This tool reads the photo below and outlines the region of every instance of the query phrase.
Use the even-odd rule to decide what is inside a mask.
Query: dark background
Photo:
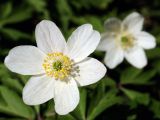
[[[92,120],[94,119],[99,120],[160,120],[160,67],[160,4],[160,0],[0,0],[0,120],[32,120],[36,119],[41,120]],[[42,19],[49,19],[56,23],[61,30],[67,40],[70,34],[79,26],[85,23],[90,23],[95,27],[93,28],[100,32],[104,32],[103,22],[110,17],[117,17],[123,20],[126,16],[135,11],[136,11],[143,15],[145,19],[144,26],[144,30],[152,34],[156,37],[157,47],[154,49],[146,51],[148,59],[148,64],[144,69],[140,70],[133,67],[125,61],[123,63],[113,70],[108,69],[107,74],[100,82],[80,89],[81,93],[81,100],[79,106],[71,113],[66,116],[59,116],[54,111],[54,104],[53,100],[39,106],[31,107],[24,104],[21,98],[22,89],[30,76],[24,76],[12,73],[4,66],[3,61],[9,50],[14,47],[20,45],[34,45],[36,46],[34,34],[35,27]],[[95,51],[91,56],[102,61],[103,62],[104,53]]]

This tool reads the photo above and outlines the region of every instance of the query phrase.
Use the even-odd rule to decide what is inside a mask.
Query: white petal
[[[72,78],[71,80],[67,82],[61,81],[59,80],[55,82],[55,85],[54,89],[55,91],[54,95],[55,97],[54,96],[55,106],[55,111],[60,115],[65,115],[74,110],[78,104],[79,102],[79,93],[78,88],[76,83]]]
[[[43,69],[42,65],[45,55],[44,53],[40,51],[37,47],[31,46],[20,46],[16,47],[10,50],[9,54],[8,55],[5,59],[5,65],[13,72],[19,73],[25,75],[34,75],[44,73],[44,69]]]
[[[110,18],[106,20],[104,24],[104,26],[107,32],[120,32],[122,27],[121,22],[122,21],[116,18]]]
[[[98,32],[94,30],[93,31],[92,25],[88,24],[85,24],[81,26],[76,29],[72,34],[69,39],[67,43],[68,44],[69,56],[74,60],[77,62],[82,60],[92,53],[96,48],[97,47],[100,40],[100,36],[99,32]]]
[[[135,35],[135,36],[137,40],[138,45],[144,48],[144,49],[148,49],[155,48],[156,44],[156,42],[155,37],[148,33],[143,31],[143,32],[138,33],[140,34]]]
[[[30,78],[30,79],[25,86],[23,90],[23,100],[26,104],[31,105],[36,105],[44,103],[49,100],[53,98],[54,96],[54,81],[56,80],[52,79],[54,78],[48,77],[46,75],[43,75],[39,76],[34,76]]]
[[[132,13],[125,18],[123,22],[123,24],[125,28],[126,29],[131,33],[136,33],[142,30],[144,20],[143,16],[142,16],[138,13],[136,12],[134,12]]]
[[[115,39],[117,38],[113,37],[115,36],[110,34],[104,33],[101,35],[101,40],[96,50],[103,51],[109,50],[113,48],[115,45]]]
[[[113,69],[114,68],[122,62],[124,58],[124,54],[122,49],[118,48],[113,48],[109,50],[108,50],[106,55],[104,59],[105,64],[111,69]]]
[[[44,20],[40,22],[36,27],[35,33],[36,37],[37,44],[38,48],[45,52],[46,53],[58,52],[62,52],[65,51],[66,47],[66,43],[64,38],[61,32],[57,26],[56,25],[56,24],[48,20]]]
[[[147,59],[145,53],[143,49],[139,47],[135,47],[137,48],[133,48],[133,50],[126,52],[125,55],[126,60],[135,67],[140,68],[142,68],[147,65]]]
[[[79,67],[80,73],[79,71],[80,76],[76,78],[75,78],[78,83],[80,86],[84,86],[89,85],[95,83],[101,79],[103,76],[104,78],[104,76],[106,72],[106,68],[102,63],[97,60],[93,58],[89,58],[89,56],[87,59],[76,65],[80,66]]]

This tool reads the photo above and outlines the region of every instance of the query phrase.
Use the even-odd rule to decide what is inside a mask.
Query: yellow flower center
[[[73,74],[71,74],[73,69],[74,67],[75,69],[74,64],[73,60],[72,60],[67,56],[63,55],[63,53],[55,52],[56,53],[51,53],[47,54],[47,56],[44,61],[43,65],[43,69],[44,68],[47,75],[51,77],[54,77],[56,80],[61,79],[59,80],[64,80],[68,77],[70,77],[68,76]]]
[[[121,44],[122,48],[126,50],[127,49],[133,47],[134,43],[134,38],[131,36],[125,36],[121,37]]]

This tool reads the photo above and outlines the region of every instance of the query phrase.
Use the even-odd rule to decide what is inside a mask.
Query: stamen
[[[133,47],[134,43],[134,38],[130,36],[125,36],[121,37],[121,44],[122,48],[126,50],[127,49]]]
[[[72,60],[67,56],[63,55],[63,53],[59,53],[58,52],[54,53],[49,53],[45,59],[43,65],[43,67],[45,71],[48,76],[53,77],[57,80],[59,79],[61,80],[65,80],[65,82],[68,78],[69,77],[73,77],[77,76],[79,72],[79,68],[75,65],[74,61]]]

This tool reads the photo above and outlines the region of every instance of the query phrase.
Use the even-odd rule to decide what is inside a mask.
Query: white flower
[[[143,25],[144,19],[139,13],[133,12],[122,21],[116,18],[112,18],[108,19],[105,23],[106,32],[101,34],[103,35],[102,36],[101,41],[97,49],[98,50],[102,51],[106,51],[107,53],[105,56],[104,60],[106,65],[111,69],[115,68],[118,64],[119,64],[126,58],[127,61],[135,67],[139,68],[143,68],[147,63],[147,59],[145,54],[144,49],[150,49],[155,47],[156,45],[155,38],[150,34],[144,31],[142,31],[142,27]]]
[[[85,24],[79,27],[73,33],[69,38],[67,44],[62,34],[56,25],[50,21],[44,20],[38,24],[35,31],[37,46],[39,47],[30,46],[26,45],[13,48],[9,53],[9,54],[5,59],[5,65],[12,71],[20,74],[27,75],[33,75],[25,86],[23,90],[23,99],[26,104],[31,105],[36,105],[41,104],[53,98],[55,102],[55,110],[58,114],[62,115],[67,114],[75,109],[79,102],[79,95],[78,86],[83,86],[87,85],[92,84],[98,81],[104,76],[106,72],[106,68],[102,63],[95,59],[87,56],[91,54],[96,48],[100,40],[100,36],[99,32],[95,31],[90,24]]]

